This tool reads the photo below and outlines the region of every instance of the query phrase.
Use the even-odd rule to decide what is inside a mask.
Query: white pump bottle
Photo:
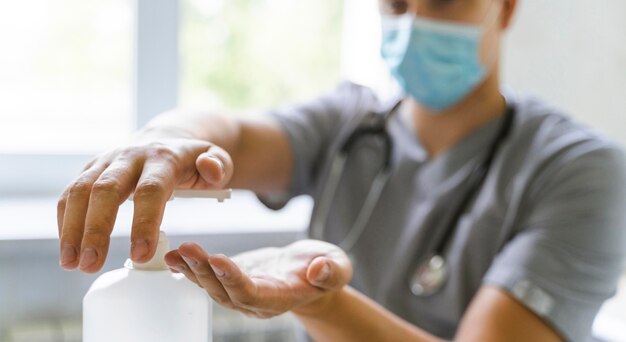
[[[169,243],[164,233],[161,232],[154,257],[146,263],[135,263],[128,259],[122,268],[102,274],[92,285],[83,300],[83,342],[204,342],[211,341],[211,302],[206,292],[180,274],[175,274],[170,271],[163,257],[169,250]],[[217,194],[197,192],[194,197],[213,197],[222,200]],[[231,197],[228,189],[228,194],[226,198]]]

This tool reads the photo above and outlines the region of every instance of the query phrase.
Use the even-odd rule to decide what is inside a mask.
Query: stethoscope
[[[327,180],[320,193],[318,204],[313,213],[310,232],[312,237],[322,240],[325,227],[339,183],[343,177],[345,167],[349,152],[359,140],[368,137],[378,138],[382,143],[383,157],[381,169],[375,177],[354,223],[338,246],[349,253],[361,236],[391,174],[392,141],[386,128],[389,120],[398,110],[404,100],[398,100],[389,111],[381,113],[371,113],[365,117],[365,123],[359,124],[349,136],[343,142],[331,162]],[[508,135],[514,120],[515,112],[514,107],[508,107],[500,129],[493,141],[484,160],[473,169],[467,179],[468,189],[457,206],[453,210],[448,222],[437,238],[434,244],[434,249],[418,262],[413,273],[408,279],[411,292],[417,296],[429,296],[440,290],[448,277],[448,266],[444,257],[444,253],[459,221],[469,203],[482,187],[499,148]]]

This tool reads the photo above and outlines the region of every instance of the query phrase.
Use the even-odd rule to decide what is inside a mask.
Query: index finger
[[[292,298],[284,293],[277,287],[273,281],[260,277],[253,279],[240,268],[236,263],[226,256],[222,254],[218,254],[209,256],[209,262],[216,276],[233,303],[238,306],[243,308],[265,313],[272,312],[276,313],[283,312],[290,309],[292,305]]]
[[[196,280],[209,294],[215,301],[224,306],[231,308],[236,308],[231,302],[229,297],[222,285],[216,277],[208,261],[209,255],[198,245],[194,243],[183,243],[178,250],[166,255],[166,261],[170,266],[182,265],[189,268]]]

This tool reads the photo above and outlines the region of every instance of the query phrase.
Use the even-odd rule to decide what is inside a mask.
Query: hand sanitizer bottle
[[[169,250],[169,243],[164,233],[161,231],[155,255],[146,263],[135,263],[128,259],[122,268],[101,275],[92,285],[83,300],[83,342],[212,342],[211,319],[211,302],[207,293],[180,274],[171,273],[163,258]],[[175,190],[170,200],[176,197],[183,198],[216,198],[220,203],[231,197],[232,189],[221,190]]]
[[[175,342],[179,341],[192,342],[204,342],[211,341],[211,302],[206,292],[180,274],[175,274],[170,271],[164,260],[164,255],[169,251],[169,242],[161,231],[156,253],[148,263],[135,263],[128,259],[123,268],[103,274],[94,282],[83,300],[83,342]]]

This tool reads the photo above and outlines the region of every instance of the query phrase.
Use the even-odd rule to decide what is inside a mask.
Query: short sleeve
[[[517,233],[503,248],[492,264],[482,282],[502,287],[535,313],[542,317],[569,341],[587,341],[594,318],[603,302],[615,294],[618,278],[623,270],[626,249],[625,208],[626,171],[624,154],[620,149],[606,144],[597,148],[579,147],[575,157],[559,159],[541,171],[540,181],[535,183],[529,193],[527,209],[519,221],[520,228]]]
[[[366,107],[371,107],[376,100],[374,93],[368,88],[348,82],[342,82],[334,90],[308,102],[284,107],[266,113],[277,121],[288,137],[294,162],[292,177],[288,190],[286,194],[267,194],[259,195],[260,200],[270,208],[280,208],[291,198],[302,194],[312,195],[313,190],[319,181],[321,170],[332,148],[341,135],[342,129]]]

